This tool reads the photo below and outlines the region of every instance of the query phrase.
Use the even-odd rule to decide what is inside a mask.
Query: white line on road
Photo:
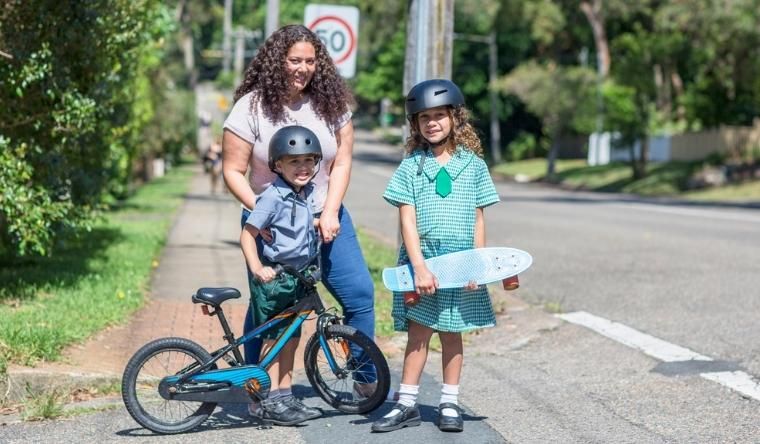
[[[384,167],[380,167],[375,165],[364,166],[363,169],[379,176],[385,177],[389,178],[392,174],[395,168]]]
[[[568,322],[583,326],[602,335],[629,347],[639,350],[648,355],[664,362],[678,362],[691,360],[708,361],[713,361],[712,358],[699,354],[689,349],[668,342],[636,330],[623,324],[605,319],[583,311],[573,312],[574,313],[558,314],[556,316]],[[740,371],[722,372],[701,373],[700,376],[730,388],[744,395],[760,401],[760,383],[756,382],[750,374]]]

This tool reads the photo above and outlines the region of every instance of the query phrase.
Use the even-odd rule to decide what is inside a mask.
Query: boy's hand
[[[263,267],[257,270],[252,270],[253,276],[258,280],[263,283],[267,283],[271,281],[276,277],[276,273],[272,267],[267,266],[263,266]]]

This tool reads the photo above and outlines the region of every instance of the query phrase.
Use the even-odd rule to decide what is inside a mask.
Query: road
[[[12,425],[0,428],[0,435],[12,442],[68,442],[77,441],[176,442],[202,439],[207,443],[247,441],[276,442],[398,442],[412,438],[421,443],[448,442],[586,443],[591,442],[760,442],[760,393],[757,384],[760,373],[760,324],[755,319],[760,313],[760,210],[716,205],[710,206],[641,199],[630,196],[569,192],[537,185],[497,183],[502,202],[486,211],[488,245],[513,246],[531,252],[535,265],[520,278],[522,286],[516,293],[523,302],[511,305],[497,327],[469,339],[465,349],[465,366],[461,400],[468,412],[465,432],[461,435],[441,434],[432,423],[440,383],[440,357],[433,355],[426,369],[422,398],[424,426],[381,435],[368,433],[369,423],[388,409],[390,405],[368,417],[331,414],[302,428],[257,430],[235,406],[220,410],[208,426],[194,434],[177,437],[152,437],[133,423],[122,409],[82,416],[72,421]],[[378,143],[365,133],[357,132],[354,172],[346,203],[358,226],[393,243],[397,238],[397,214],[380,196],[401,155],[400,149]],[[391,360],[395,385],[400,364],[398,355]],[[715,376],[739,376],[739,382]],[[309,396],[306,402],[319,406],[319,401]]]

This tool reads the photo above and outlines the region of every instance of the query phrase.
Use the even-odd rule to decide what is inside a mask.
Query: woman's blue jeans
[[[361,250],[349,211],[342,206],[339,211],[340,233],[333,241],[322,245],[322,283],[342,306],[346,324],[355,328],[374,340],[375,321],[374,310],[374,286]],[[258,337],[244,343],[245,360],[248,365],[258,363],[262,342]],[[244,335],[255,328],[249,307],[244,326]],[[249,210],[243,209],[241,224],[243,226],[249,214]],[[260,238],[257,238],[258,252],[262,251]],[[253,278],[251,272],[247,269],[249,281]],[[368,369],[367,373],[374,375],[374,369]],[[367,382],[371,382],[375,379],[372,375]],[[356,357],[361,361],[361,357]]]

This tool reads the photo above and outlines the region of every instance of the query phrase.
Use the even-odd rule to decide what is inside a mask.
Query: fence
[[[753,126],[724,126],[710,130],[672,135],[653,136],[649,137],[649,160],[654,162],[677,161],[691,161],[703,159],[713,153],[721,153],[737,159],[746,159],[751,150],[760,149],[760,119],[755,119]],[[622,147],[615,143],[619,136],[611,133],[593,133],[589,138],[588,165],[602,165],[615,161],[630,161],[630,147]],[[634,155],[639,156],[640,143],[636,142],[634,146]]]

